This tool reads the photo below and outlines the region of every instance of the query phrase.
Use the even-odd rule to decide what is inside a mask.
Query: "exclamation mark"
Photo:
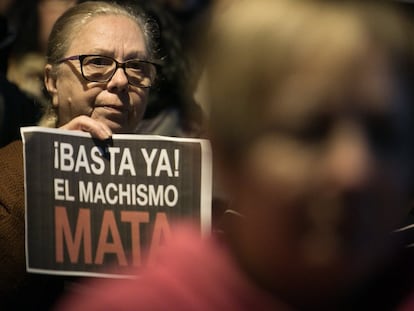
[[[175,171],[174,176],[177,177],[179,176],[179,149],[175,149],[174,152],[175,167]]]
[[[54,167],[55,169],[59,169],[59,156],[58,149],[59,145],[57,144],[59,144],[56,140],[54,143]]]

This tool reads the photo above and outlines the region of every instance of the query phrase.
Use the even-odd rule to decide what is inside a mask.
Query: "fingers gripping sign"
[[[64,125],[60,127],[61,129],[72,130],[78,130],[90,133],[92,137],[102,140],[108,139],[112,136],[112,132],[110,128],[105,124],[95,120],[85,115],[80,116],[76,117]]]

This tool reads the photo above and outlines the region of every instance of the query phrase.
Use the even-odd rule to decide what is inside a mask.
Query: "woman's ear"
[[[57,76],[51,64],[46,64],[45,67],[44,76],[44,80],[45,86],[52,99],[52,104],[55,108],[56,107],[58,106],[58,94],[56,85],[57,83]]]

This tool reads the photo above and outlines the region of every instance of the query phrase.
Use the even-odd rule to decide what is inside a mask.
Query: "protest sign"
[[[115,134],[110,141],[95,140],[87,133],[37,127],[25,127],[21,129],[24,149],[26,225],[26,265],[29,272],[50,274],[73,275],[122,276],[127,267],[146,265],[157,250],[171,235],[171,225],[178,220],[190,219],[199,225],[201,235],[210,233],[211,227],[211,203],[212,177],[210,144],[207,140],[146,135],[127,135]]]

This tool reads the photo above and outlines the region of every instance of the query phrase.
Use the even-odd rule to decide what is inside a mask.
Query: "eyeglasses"
[[[61,59],[57,62],[60,63],[70,60],[74,60],[78,59],[80,63],[81,73],[84,79],[91,82],[107,82],[111,80],[118,68],[122,68],[127,78],[129,84],[135,86],[143,88],[150,88],[155,78],[158,63],[145,60],[132,59],[125,62],[119,62],[111,57],[99,55],[76,55]]]

